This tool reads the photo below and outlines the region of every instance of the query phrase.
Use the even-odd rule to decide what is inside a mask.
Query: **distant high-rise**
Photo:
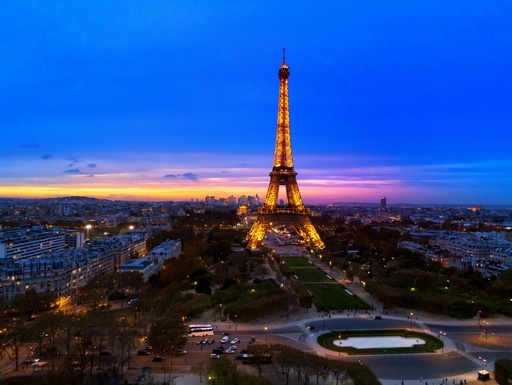
[[[386,209],[387,205],[386,201],[386,197],[384,196],[382,196],[380,200],[380,206],[382,209]]]

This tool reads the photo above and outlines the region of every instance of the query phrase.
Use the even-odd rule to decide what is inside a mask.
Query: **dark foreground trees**
[[[379,385],[380,383],[369,367],[360,362],[351,362],[340,360],[331,360],[312,354],[306,353],[285,345],[263,344],[256,344],[249,347],[247,358],[242,361],[248,365],[258,365],[258,376],[252,376],[237,368],[236,364],[225,356],[195,365],[191,369],[191,373],[196,374],[203,381],[209,384],[259,384],[263,385],[278,384],[288,385],[294,383],[314,385],[329,383],[340,385],[348,383],[356,385]]]
[[[495,362],[495,374],[494,372],[495,381],[500,385],[507,385],[512,377],[512,359],[500,359]]]

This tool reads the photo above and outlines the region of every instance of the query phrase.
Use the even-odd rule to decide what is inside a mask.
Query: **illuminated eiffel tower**
[[[294,169],[291,145],[288,88],[289,69],[285,61],[285,52],[283,49],[283,61],[278,74],[280,81],[276,140],[273,167],[270,177],[270,181],[265,200],[263,205],[258,211],[258,218],[251,228],[246,238],[248,248],[256,248],[264,237],[269,228],[275,226],[291,226],[303,240],[308,241],[310,245],[319,249],[325,248],[324,244],[311,221],[309,209],[304,206],[298,187],[296,178],[297,174]],[[277,206],[280,185],[286,186],[287,206]]]

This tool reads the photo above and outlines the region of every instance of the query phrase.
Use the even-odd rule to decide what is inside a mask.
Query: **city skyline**
[[[377,202],[385,195],[388,203],[437,204],[512,204],[511,98],[512,78],[509,66],[512,47],[511,4],[501,0],[487,5],[476,1],[433,2],[376,1],[363,5],[354,2],[334,3],[319,7],[306,3],[245,2],[237,5],[227,2],[183,4],[158,1],[143,3],[128,0],[121,5],[83,2],[50,6],[28,1],[0,5],[0,28],[6,44],[0,45],[2,57],[1,86],[0,197],[53,197],[77,195],[126,200],[185,200],[258,194],[263,200],[269,183],[275,141],[281,48],[286,47],[290,76],[289,84],[292,150],[302,198],[306,204],[337,202]]]

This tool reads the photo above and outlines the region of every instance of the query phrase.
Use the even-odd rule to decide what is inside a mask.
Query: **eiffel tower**
[[[288,88],[289,68],[286,64],[285,52],[283,48],[283,61],[278,74],[280,80],[277,128],[273,167],[270,177],[270,181],[265,200],[263,205],[258,211],[258,218],[251,228],[246,238],[248,248],[256,248],[263,239],[269,228],[276,225],[285,226],[291,226],[303,240],[308,241],[310,245],[319,249],[325,248],[324,244],[311,221],[309,209],[304,206],[296,179],[297,174],[294,169],[291,145]],[[287,206],[277,206],[280,185],[286,187]]]

